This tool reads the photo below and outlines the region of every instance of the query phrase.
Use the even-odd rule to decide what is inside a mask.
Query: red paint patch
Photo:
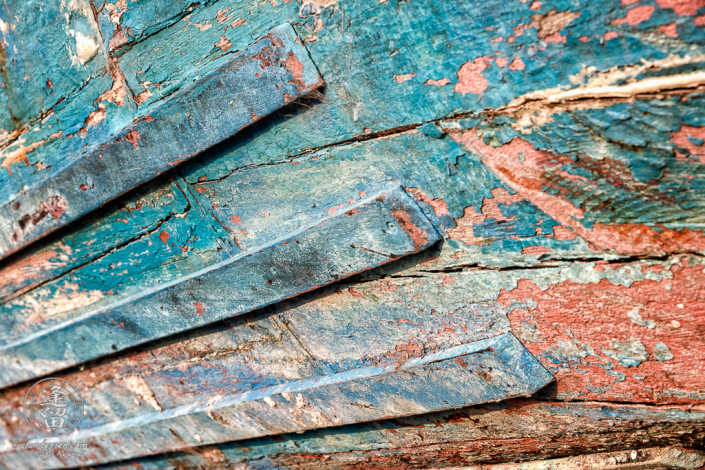
[[[286,67],[291,73],[294,79],[293,84],[300,90],[305,89],[305,84],[303,80],[303,73],[304,67],[298,59],[293,52],[289,52],[286,59]]]
[[[54,196],[40,203],[35,211],[31,214],[26,214],[18,219],[19,229],[24,230],[29,226],[36,225],[46,217],[50,216],[57,220],[63,215],[68,208],[67,201],[59,196]]]
[[[558,225],[553,227],[553,234],[555,239],[559,241],[568,241],[573,240],[578,236],[571,229],[562,225]]]
[[[238,224],[242,222],[242,220],[240,217],[236,216],[232,216],[229,220],[234,224]]]
[[[508,143],[496,148],[484,143],[474,130],[460,134],[451,134],[467,148],[481,155],[484,163],[507,184],[561,224],[570,228],[578,235],[589,242],[595,250],[611,250],[625,255],[662,254],[674,252],[705,250],[705,236],[702,231],[695,231],[688,228],[676,230],[660,226],[649,226],[633,223],[607,225],[596,223],[589,230],[580,221],[584,216],[583,209],[575,205],[569,200],[581,192],[587,196],[595,190],[589,181],[580,184],[579,177],[568,173],[563,169],[578,164],[598,174],[603,175],[612,184],[622,187],[633,182],[630,172],[620,166],[619,162],[604,160],[600,161],[589,159],[579,163],[566,156],[558,156],[534,149],[528,142],[518,137]],[[568,179],[574,185],[564,185]]]
[[[409,214],[399,208],[398,210],[391,210],[392,214],[405,232],[410,236],[414,243],[415,249],[417,250],[422,246],[428,243],[428,235],[426,231],[415,226],[411,221]]]
[[[502,291],[498,301],[509,306],[532,299],[532,309],[515,308],[508,315],[514,332],[522,339],[525,345],[557,379],[559,397],[587,400],[604,400],[625,402],[674,403],[702,403],[705,392],[705,382],[701,379],[705,373],[705,289],[702,264],[690,267],[685,263],[672,267],[673,279],[636,281],[628,287],[613,284],[603,279],[598,283],[576,284],[568,280],[543,290],[528,280],[519,279],[518,287],[510,292]],[[643,345],[645,360],[636,366],[625,366],[608,353],[616,342],[631,342]]]
[[[503,68],[507,66],[508,64],[508,59],[503,57],[497,57],[499,58],[495,58],[495,62],[498,67]]]
[[[625,23],[633,26],[638,24],[651,18],[652,15],[656,8],[648,4],[643,6],[638,6],[629,10],[624,18],[615,19],[610,23],[620,25]]]
[[[535,246],[530,246],[522,248],[522,255],[536,255],[538,256],[551,253],[550,249],[546,247],[538,245],[533,245]]]
[[[679,16],[687,15],[692,16],[696,14],[699,9],[705,7],[705,0],[657,0],[656,2],[660,8],[667,9],[671,9]]]
[[[476,58],[474,61],[469,61],[462,65],[457,74],[458,80],[454,88],[455,92],[460,93],[464,96],[468,93],[479,94],[484,92],[488,86],[488,82],[482,73],[485,69],[489,67],[493,58],[484,56]]]
[[[672,134],[671,141],[678,147],[687,150],[690,155],[696,157],[701,163],[705,163],[705,144],[698,145],[690,139],[697,141],[700,140],[705,140],[705,127],[682,126],[680,130]]]
[[[668,24],[659,26],[658,31],[658,32],[663,34],[666,36],[673,38],[678,38],[677,28],[677,24],[675,22]]]
[[[198,316],[199,315],[203,315],[204,307],[200,302],[195,302],[193,305],[196,307]]]
[[[523,61],[519,56],[515,57],[511,64],[508,65],[509,69],[514,71],[517,70],[523,70],[525,69],[525,65]]]
[[[425,85],[439,86],[443,86],[449,83],[451,81],[447,78],[443,78],[439,80],[428,79],[424,84]]]
[[[138,142],[141,137],[140,133],[135,129],[131,130],[125,134],[125,140],[133,144],[135,150],[139,150],[138,143]]]
[[[450,214],[446,203],[441,199],[432,199],[427,195],[419,188],[404,187],[405,191],[413,195],[417,200],[425,202],[431,205],[436,215],[439,217]]]
[[[705,26],[705,14],[694,18],[694,22],[696,26]]]
[[[620,34],[614,31],[610,31],[606,33],[605,33],[603,37],[603,40],[606,42],[612,39],[618,38]]]
[[[348,292],[355,297],[360,298],[365,298],[365,296],[360,293],[356,291],[351,287],[349,289],[348,287]]]
[[[165,231],[162,231],[159,236],[160,240],[168,247],[168,241],[170,237],[169,233]]]
[[[491,191],[493,198],[484,198],[482,203],[481,212],[478,214],[472,206],[466,207],[461,218],[455,219],[456,227],[445,229],[450,238],[460,240],[468,244],[481,244],[485,242],[485,239],[474,235],[473,226],[484,222],[488,219],[493,219],[496,221],[506,221],[514,219],[505,217],[501,212],[499,204],[503,204],[507,205],[517,203],[525,200],[525,197],[519,194],[510,195],[508,191],[503,188],[496,188]]]
[[[559,33],[553,33],[553,34],[546,36],[544,39],[546,43],[565,43],[568,41],[567,40],[566,36],[562,35]]]

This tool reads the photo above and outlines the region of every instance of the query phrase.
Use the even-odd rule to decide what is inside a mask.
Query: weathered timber
[[[170,453],[91,468],[108,470],[227,469],[247,468],[256,470],[390,469],[455,468],[489,462],[537,461],[565,456],[657,446],[686,446],[692,456],[692,447],[702,444],[704,410],[687,410],[677,407],[651,407],[640,405],[617,405],[586,403],[549,403],[533,400],[509,400],[498,404],[471,407],[457,410],[314,431],[193,448],[188,451]]]
[[[554,395],[559,400],[583,399],[629,403],[634,402],[699,406],[705,393],[700,381],[702,358],[702,300],[698,296],[698,271],[703,272],[702,257],[674,257],[665,261],[644,260],[627,263],[578,262],[550,268],[432,272],[404,269],[406,257],[386,266],[387,277],[363,282],[358,278],[310,292],[252,313],[113,356],[60,375],[80,388],[87,405],[81,429],[97,427],[152,414],[157,409],[172,409],[208,401],[219,395],[239,393],[371,366],[403,364],[410,358],[514,331],[550,372],[559,378]],[[6,389],[0,396],[1,439],[11,441],[31,439],[30,429],[24,423],[21,406],[29,384]],[[584,322],[590,310],[567,313],[567,307],[552,309],[546,298],[584,303],[586,309],[599,305],[613,312],[605,322]],[[671,292],[697,314],[689,321],[685,308],[675,317],[672,310],[650,302],[660,292]],[[534,292],[537,304],[534,321],[523,311],[532,299],[513,300],[517,285],[537,285],[542,293]],[[626,360],[631,350],[614,348],[613,341],[644,345],[639,365],[623,365],[611,356]],[[666,346],[674,357],[663,356]],[[408,393],[400,388],[398,400]],[[638,308],[640,317],[628,314]],[[683,323],[674,329],[674,318]],[[359,276],[374,276],[373,270]],[[590,379],[600,381],[593,388]]]
[[[406,254],[418,252],[438,241],[440,235],[411,198],[398,187],[391,187],[387,191],[368,197],[347,211],[313,223],[306,227],[259,248],[255,248],[198,272],[171,282],[155,286],[107,308],[67,318],[32,335],[5,342],[0,351],[0,384],[7,385],[48,373],[142,343],[250,311],[380,265]]]
[[[642,449],[602,454],[596,454],[579,456],[540,462],[490,465],[486,465],[467,467],[463,470],[571,470],[575,469],[588,470],[692,470],[701,469],[705,462],[705,454],[677,448],[647,448]]]
[[[12,198],[0,208],[0,257],[4,257],[52,231],[78,218],[112,199],[231,136],[246,126],[323,84],[322,78],[290,25],[286,24],[272,30],[252,46],[183,89],[160,106],[139,117],[136,122],[119,133],[109,141],[96,146],[64,169]]]
[[[19,469],[62,468],[83,464],[103,463],[194,446],[381,419],[413,415],[430,410],[444,410],[520,396],[529,396],[550,382],[553,378],[525,349],[512,334],[504,335],[455,347],[411,359],[400,365],[373,366],[232,395],[221,395],[207,402],[196,403],[79,431],[60,442],[88,443],[90,449],[83,457],[58,455],[53,459],[35,458],[12,451],[0,453],[0,459],[6,466]],[[405,390],[403,398],[398,394],[400,389]]]
[[[549,1],[511,4],[495,1],[478,4],[454,1],[440,5],[428,0],[400,5],[372,0],[262,4],[255,1],[183,1],[153,0],[144,5],[139,2],[95,2],[107,57],[115,74],[96,75],[77,93],[63,95],[62,107],[47,120],[29,128],[22,135],[23,143],[11,146],[0,155],[13,172],[0,172],[0,201],[4,202],[25,185],[31,187],[65,165],[65,160],[81,147],[102,142],[109,130],[117,131],[132,120],[135,107],[141,114],[228,59],[233,52],[242,49],[276,25],[291,22],[328,83],[324,99],[310,113],[286,111],[271,121],[273,131],[257,139],[249,153],[261,161],[281,160],[309,149],[364,135],[463,113],[478,113],[504,106],[519,96],[553,87],[574,88],[616,66],[622,71],[640,69],[643,76],[663,74],[663,65],[670,61],[675,74],[702,66],[698,54],[704,33],[697,25],[697,9],[662,3],[623,5],[617,0],[597,4],[593,2]],[[27,28],[22,44],[10,33],[6,35],[11,64],[18,54],[30,57],[45,46],[34,39],[43,31],[37,23],[0,12],[9,27]],[[52,62],[34,65],[32,77],[47,76],[57,81]],[[623,22],[631,10],[641,7],[653,10],[638,21]],[[76,39],[63,32],[55,38],[75,43]],[[86,66],[106,61],[98,53]],[[11,93],[30,93],[19,85]],[[7,157],[24,153],[26,161]],[[467,87],[476,76],[478,88]],[[32,94],[41,96],[45,91],[38,87]],[[626,80],[614,73],[614,82]],[[64,92],[57,88],[52,95],[57,97]],[[64,136],[48,138],[61,130]],[[76,0],[72,5],[90,4]]]

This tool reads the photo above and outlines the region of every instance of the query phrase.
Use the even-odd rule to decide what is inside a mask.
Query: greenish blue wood
[[[205,269],[167,283],[157,285],[108,307],[63,318],[51,327],[46,325],[35,333],[5,341],[0,350],[0,384],[8,385],[49,373],[146,342],[247,312],[378,266],[404,255],[417,252],[433,244],[441,238],[437,231],[411,198],[401,188],[392,186],[383,192],[367,197],[344,212],[310,222],[307,226],[260,247],[249,250]]]
[[[11,199],[0,208],[0,259],[54,230],[74,220],[134,187],[191,158],[234,134],[246,126],[323,84],[322,78],[290,25],[286,24],[272,30],[256,43],[183,89],[160,106],[139,117],[136,122],[108,141],[95,145],[69,166]]]

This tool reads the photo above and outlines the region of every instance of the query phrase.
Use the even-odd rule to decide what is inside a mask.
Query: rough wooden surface
[[[289,23],[272,30],[254,44],[167,99],[163,104],[136,118],[135,123],[124,129],[108,141],[95,146],[65,168],[13,198],[0,208],[0,257],[4,257],[52,231],[80,217],[119,195],[185,161],[231,136],[248,125],[322,85],[323,81]]]
[[[147,2],[97,3],[68,11],[75,35],[62,32],[43,45],[26,39],[49,20],[27,22],[32,3],[21,4],[11,16],[1,10],[6,57],[0,94],[16,119],[4,115],[0,202],[68,165],[82,147],[107,138],[217,66],[277,25],[290,21],[327,84],[316,97],[290,105],[150,184],[126,195],[4,261],[0,267],[1,335],[6,339],[85,309],[105,309],[156,284],[181,278],[301,229],[313,220],[340,213],[392,183],[402,185],[447,240],[437,246],[344,281],[246,315],[120,353],[58,374],[78,385],[88,404],[81,430],[113,425],[234,393],[418,357],[508,333],[513,333],[557,381],[532,398],[429,414],[197,447],[117,464],[113,468],[425,468],[515,462],[660,446],[703,449],[705,270],[703,86],[705,3],[656,1],[407,2],[352,1],[257,2],[154,0]],[[21,397],[31,383],[6,388],[0,398],[3,450],[30,437],[21,417]],[[31,51],[75,51],[77,30],[100,45],[91,59],[77,67],[64,55],[45,68]],[[29,76],[38,97],[19,96],[23,74]],[[42,6],[48,12],[70,8],[57,4]],[[158,445],[162,429],[144,443]],[[398,401],[412,392],[399,387]]]

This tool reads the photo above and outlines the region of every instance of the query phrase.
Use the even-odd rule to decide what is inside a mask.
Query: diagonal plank
[[[285,24],[271,30],[267,35],[227,62],[199,79],[121,131],[109,141],[87,151],[83,156],[48,179],[23,192],[0,208],[0,259],[93,210],[99,206],[231,136],[245,127],[323,84],[323,80],[291,26]]]
[[[175,408],[80,431],[60,440],[64,444],[78,443],[87,445],[87,451],[80,458],[73,456],[55,456],[45,460],[10,450],[0,455],[0,462],[8,468],[62,468],[80,465],[92,465],[177,450],[189,447],[342,425],[451,409],[471,405],[494,402],[514,397],[531,395],[553,380],[551,374],[543,368],[512,334],[503,335],[454,347],[411,359],[400,365],[370,366],[231,395],[219,396],[207,402],[189,404]],[[51,438],[45,442],[59,442]]]
[[[261,247],[250,250],[195,273],[145,290],[114,305],[67,318],[50,327],[0,347],[0,385],[5,386],[36,377],[159,338],[205,325],[218,320],[239,315],[381,265],[404,255],[415,253],[440,240],[440,235],[409,195],[396,185],[377,195],[362,200],[346,212],[320,220]]]

